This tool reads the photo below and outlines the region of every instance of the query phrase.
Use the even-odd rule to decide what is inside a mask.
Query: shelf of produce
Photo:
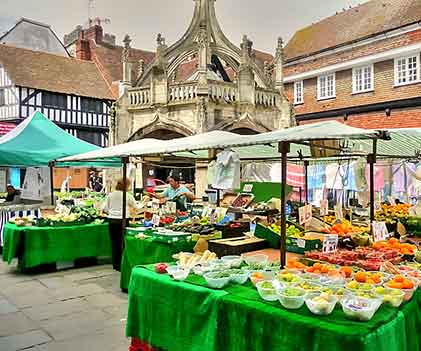
[[[149,345],[169,351],[208,351],[279,350],[288,351],[297,350],[316,351],[320,350],[329,351],[343,350],[362,351],[412,351],[421,349],[421,338],[417,328],[421,320],[421,312],[419,308],[421,301],[421,291],[416,292],[412,300],[398,308],[382,305],[371,320],[366,322],[357,322],[347,319],[340,308],[336,307],[331,315],[322,317],[313,315],[306,307],[295,310],[285,310],[278,301],[270,302],[262,300],[254,287],[248,282],[244,285],[229,285],[223,290],[216,290],[208,288],[203,277],[191,275],[183,282],[173,281],[168,275],[155,273],[152,266],[136,267],[133,271],[130,285],[129,306],[126,335],[144,341]]]
[[[82,258],[94,257],[99,258],[107,258],[111,257],[111,245],[109,235],[108,224],[89,224],[61,227],[20,227],[13,224],[9,223],[4,226],[4,237],[3,260],[11,265],[13,258],[18,258],[19,262],[19,268],[23,271],[40,265],[61,262],[70,262]]]

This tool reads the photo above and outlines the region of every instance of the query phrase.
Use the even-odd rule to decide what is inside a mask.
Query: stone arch
[[[181,123],[173,121],[161,121],[158,116],[149,124],[140,128],[134,133],[130,137],[128,141],[133,141],[146,138],[153,138],[163,140],[168,140],[188,136],[193,135],[193,131]]]

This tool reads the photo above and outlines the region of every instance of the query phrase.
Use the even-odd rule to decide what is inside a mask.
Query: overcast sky
[[[255,48],[271,52],[275,50],[277,36],[281,36],[288,40],[296,30],[351,6],[355,6],[366,1],[362,0],[216,0],[216,7],[217,14],[221,27],[230,40],[238,45],[243,34],[248,34],[253,41]],[[116,35],[119,44],[125,34],[129,33],[133,40],[132,47],[154,50],[156,34],[160,31],[166,38],[169,45],[180,37],[188,27],[193,11],[193,0],[95,0],[95,8],[92,14],[102,18],[109,18],[112,23],[104,25],[105,31]],[[25,17],[50,24],[61,39],[65,33],[69,32],[78,24],[84,24],[88,17],[88,0],[1,0],[0,24],[8,23],[15,18]]]

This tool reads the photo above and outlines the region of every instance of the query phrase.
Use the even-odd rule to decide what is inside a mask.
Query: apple
[[[167,271],[168,265],[164,263],[159,263],[155,265],[155,271],[160,274],[164,274],[168,272]]]

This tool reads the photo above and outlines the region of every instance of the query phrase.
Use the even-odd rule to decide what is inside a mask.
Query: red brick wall
[[[421,96],[421,83],[402,86],[394,87],[394,60],[389,60],[374,64],[374,91],[365,93],[352,94],[352,69],[336,72],[336,98],[327,100],[317,101],[317,78],[308,79],[304,81],[304,104],[294,106],[297,115],[350,107],[412,98]],[[293,102],[293,83],[288,83],[285,88],[286,93],[290,101]]]
[[[295,74],[301,73],[328,66],[375,54],[389,50],[421,42],[421,29],[395,37],[383,40],[356,48],[352,48],[348,50],[319,58],[309,61],[289,66],[284,68],[284,73],[285,77]]]
[[[298,122],[300,125],[305,124],[319,122],[329,120],[336,120],[340,122],[354,127],[370,129],[397,128],[421,128],[421,107],[418,108],[406,109],[401,110],[397,109],[391,111],[391,116],[386,116],[385,112],[379,112],[363,114],[350,115],[345,122],[343,118],[333,118]]]

